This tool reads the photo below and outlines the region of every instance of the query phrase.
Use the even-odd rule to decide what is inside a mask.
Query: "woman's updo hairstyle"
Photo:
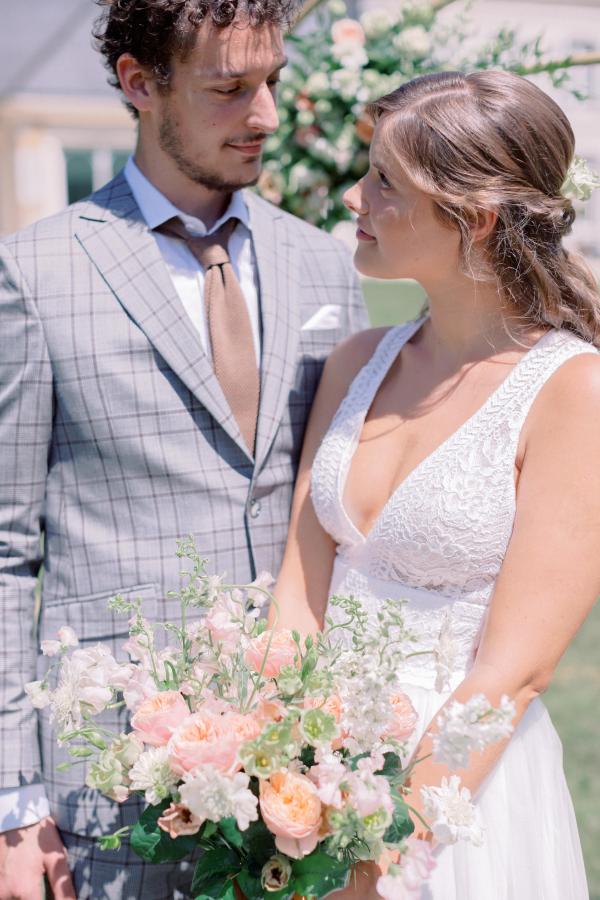
[[[560,193],[574,154],[574,136],[570,123],[558,105],[532,82],[514,74],[491,70],[467,74],[451,72],[418,77],[371,104],[367,110],[375,122],[382,120],[381,136],[389,152],[415,186],[431,197],[442,220],[460,230],[464,271],[474,276],[482,261],[473,254],[472,227],[478,222],[482,210],[495,210],[498,220],[484,247],[484,277],[494,278],[517,314],[532,323],[567,328],[600,347],[600,298],[594,276],[582,260],[563,248],[562,239],[570,231],[575,215],[572,203]]]

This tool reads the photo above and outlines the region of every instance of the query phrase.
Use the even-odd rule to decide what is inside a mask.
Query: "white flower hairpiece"
[[[561,193],[566,199],[586,201],[589,200],[594,190],[600,188],[600,175],[591,169],[586,160],[579,156],[575,156],[570,165],[564,182],[561,189]]]

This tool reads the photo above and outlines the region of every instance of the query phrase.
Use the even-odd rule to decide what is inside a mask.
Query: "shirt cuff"
[[[35,824],[50,814],[49,805],[43,784],[38,783],[21,787],[0,789],[0,833]]]

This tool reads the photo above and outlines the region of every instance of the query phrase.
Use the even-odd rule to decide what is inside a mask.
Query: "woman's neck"
[[[542,329],[535,327],[510,306],[510,302],[503,297],[494,283],[473,281],[465,276],[457,279],[454,283],[446,281],[445,285],[423,284],[429,299],[429,325],[423,332],[422,341],[432,359],[446,364],[453,369],[510,350],[526,349],[540,336]]]

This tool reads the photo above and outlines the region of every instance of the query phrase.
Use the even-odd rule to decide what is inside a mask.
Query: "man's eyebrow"
[[[220,69],[214,69],[204,73],[204,77],[208,80],[237,80],[245,78],[249,74],[248,71],[239,71]],[[285,57],[276,63],[272,71],[277,72],[286,66],[289,60]]]

